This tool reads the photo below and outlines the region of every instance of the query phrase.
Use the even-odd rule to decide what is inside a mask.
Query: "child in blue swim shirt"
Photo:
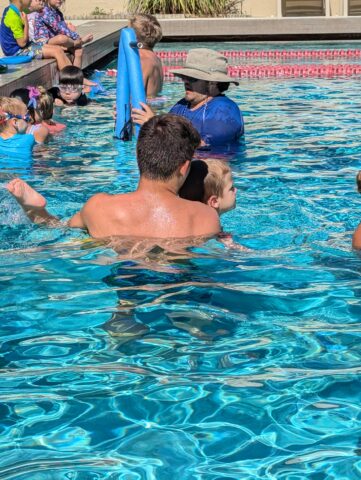
[[[31,157],[33,148],[35,144],[35,139],[33,134],[25,134],[31,119],[30,115],[27,111],[27,107],[19,100],[15,98],[0,97],[0,155],[10,156],[19,158]]]

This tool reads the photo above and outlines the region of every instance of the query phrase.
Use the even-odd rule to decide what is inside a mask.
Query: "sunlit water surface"
[[[361,477],[360,376],[361,259],[351,248],[351,234],[360,219],[360,202],[353,179],[361,164],[361,78],[241,80],[240,87],[229,91],[246,116],[245,150],[230,161],[237,189],[237,209],[221,217],[224,228],[252,252],[230,251],[214,240],[195,250],[189,259],[150,255],[143,261],[119,260],[113,251],[90,240],[81,232],[32,226],[3,187],[6,179],[19,174],[47,196],[51,212],[69,218],[93,192],[125,192],[135,187],[138,177],[133,144],[123,145],[113,139],[111,111],[114,100],[115,79],[104,77],[109,95],[84,109],[64,108],[56,117],[69,125],[66,131],[35,152],[33,163],[3,159],[0,190],[1,251],[0,256],[1,308],[0,381],[0,479],[72,480],[95,479],[147,480],[292,479],[357,479]],[[164,111],[182,96],[180,83],[166,84]],[[219,48],[239,47],[233,43]]]

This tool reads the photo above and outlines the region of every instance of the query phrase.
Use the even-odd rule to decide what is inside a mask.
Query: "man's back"
[[[115,236],[120,236],[158,238],[182,238],[204,236],[210,237],[220,232],[219,218],[216,211],[210,207],[201,203],[184,200],[169,192],[153,192],[149,190],[138,190],[131,193],[118,195],[98,194],[91,198],[79,213],[83,225],[94,238],[101,238]],[[75,223],[80,219],[74,218]]]

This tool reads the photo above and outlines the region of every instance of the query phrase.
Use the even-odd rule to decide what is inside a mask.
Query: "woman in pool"
[[[230,83],[239,84],[227,75],[227,59],[216,51],[204,48],[190,50],[184,68],[173,70],[174,74],[180,77],[184,83],[185,91],[185,97],[170,109],[170,113],[185,117],[190,121],[200,134],[202,139],[202,149],[214,151],[218,147],[222,147],[222,151],[226,150],[238,145],[240,139],[244,132],[244,123],[242,115],[236,103],[227,97],[224,92],[228,90]],[[142,124],[154,115],[149,106],[142,104],[143,109],[133,109],[132,117],[135,123]]]

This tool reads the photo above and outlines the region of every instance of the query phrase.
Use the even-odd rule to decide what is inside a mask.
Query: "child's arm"
[[[25,13],[21,13],[21,21],[19,18],[19,24],[10,25],[10,28],[19,47],[21,48],[25,48],[29,41],[29,27],[27,17]]]
[[[60,19],[62,18],[57,14],[55,10],[51,8],[47,8],[42,16],[42,20],[45,26],[46,26],[56,35],[62,34],[70,38],[75,41],[80,39],[80,35],[76,32],[69,29],[65,21]]]
[[[251,250],[236,242],[234,242],[232,235],[228,233],[222,232],[218,235],[217,239],[220,243],[224,244],[227,247],[235,250],[242,251],[247,251],[247,252],[251,251]]]
[[[42,125],[38,125],[34,132],[33,133],[36,143],[40,144],[44,143],[47,138],[49,134],[49,132],[48,128]]]

